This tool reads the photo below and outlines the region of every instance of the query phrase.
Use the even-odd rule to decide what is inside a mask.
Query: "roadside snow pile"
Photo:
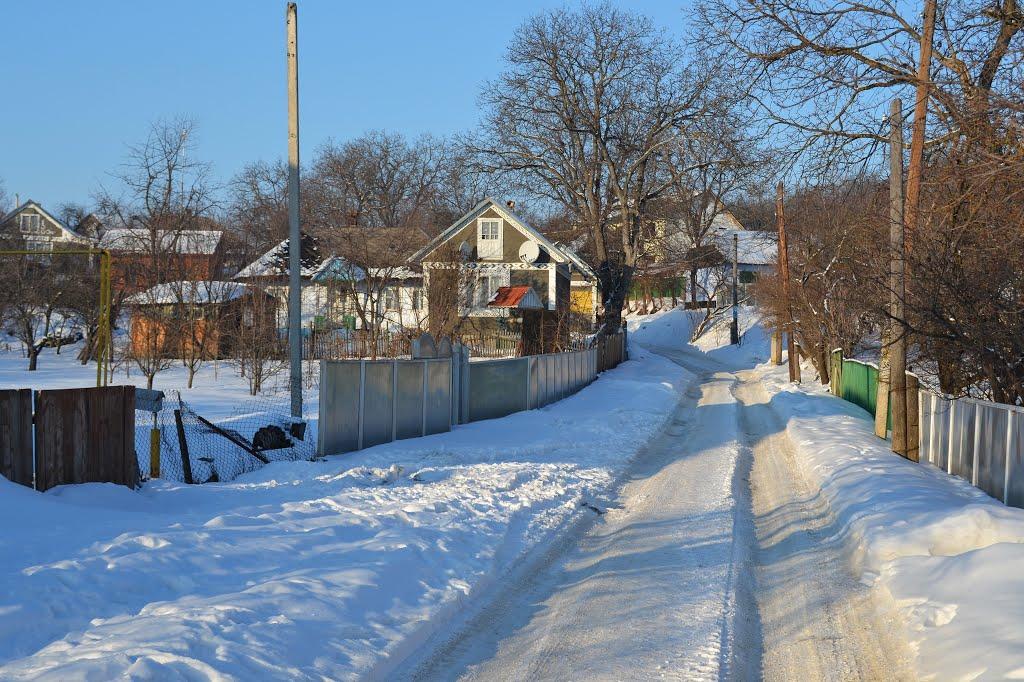
[[[853,405],[821,393],[814,394],[785,383],[781,368],[762,368],[765,381],[773,390],[772,406],[788,421],[787,430],[799,454],[801,467],[828,498],[835,520],[834,526],[844,538],[855,574],[898,612],[906,628],[907,638],[917,655],[918,671],[924,679],[1024,679],[1024,536],[1024,510],[1008,508],[966,483],[929,465],[911,463],[891,453],[886,443],[876,438],[868,415]]]
[[[674,348],[690,345],[704,352],[710,357],[730,365],[750,367],[768,358],[768,337],[761,324],[761,314],[755,307],[740,306],[738,318],[741,341],[738,347],[730,345],[731,311],[715,319],[702,335],[691,344],[690,339],[696,325],[703,317],[703,311],[685,310],[681,308],[671,308],[648,315],[634,315],[627,318],[627,327],[631,339],[636,343],[653,348]]]
[[[385,674],[388,666],[444,623],[473,596],[489,588],[519,557],[550,542],[586,510],[581,502],[603,507],[603,495],[641,446],[662,426],[691,378],[675,364],[634,347],[632,359],[568,399],[541,409],[461,427],[450,433],[395,443],[318,462],[277,462],[228,483],[187,486],[152,480],[139,491],[103,484],[58,487],[42,495],[0,479],[0,515],[6,527],[0,538],[0,679],[224,678],[241,679],[332,679]]]

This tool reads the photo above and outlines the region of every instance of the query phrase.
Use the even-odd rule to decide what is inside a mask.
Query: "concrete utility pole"
[[[786,236],[783,198],[784,194],[783,184],[781,180],[777,185],[776,208],[776,222],[779,239],[778,245],[779,251],[778,259],[783,291],[784,307],[785,311],[784,330],[786,334],[786,342],[787,360],[790,381],[799,383],[801,378],[800,373],[799,359],[795,349],[794,328],[790,295],[790,282],[788,256],[788,245]]]
[[[904,300],[905,292],[904,269],[905,228],[904,217],[902,103],[897,97],[891,102],[890,121],[891,128],[890,139],[890,297],[891,335],[889,359],[890,379],[890,403],[892,418],[892,451],[905,457],[907,453],[906,336],[904,320]]]
[[[297,57],[297,8],[295,3],[288,3],[286,14],[287,48],[288,132],[288,211],[289,233],[289,274],[288,329],[290,365],[291,415],[296,418],[302,418],[301,312],[301,233],[299,215],[300,210],[298,72]]]
[[[730,331],[730,343],[736,346],[739,342],[738,321],[738,235],[734,234],[733,239],[732,286],[732,321]]]

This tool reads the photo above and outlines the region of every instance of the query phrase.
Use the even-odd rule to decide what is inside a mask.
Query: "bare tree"
[[[482,101],[487,110],[482,136],[475,146],[487,168],[515,177],[532,192],[563,207],[589,231],[601,285],[605,329],[616,328],[644,245],[644,229],[650,203],[671,184],[664,169],[673,142],[704,109],[705,80],[685,63],[681,49],[647,18],[602,3],[575,11],[559,10],[533,17],[517,29],[506,53],[507,70],[484,90]]]
[[[210,178],[210,165],[195,158],[196,128],[194,123],[184,118],[154,123],[145,141],[137,145],[130,146],[125,164],[115,177],[124,190],[117,195],[104,188],[98,193],[97,200],[101,212],[110,224],[127,229],[121,236],[119,247],[134,253],[129,275],[139,288],[176,280],[188,273],[188,264],[182,256],[184,248],[198,237],[186,233],[209,227],[216,206],[215,189]]]

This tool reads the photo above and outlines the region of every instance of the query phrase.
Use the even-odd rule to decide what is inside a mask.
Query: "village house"
[[[223,251],[223,232],[218,230],[172,230],[163,231],[134,228],[108,229],[100,238],[99,247],[111,252],[111,280],[113,289],[130,295],[162,283],[183,280],[214,281],[220,276]]]
[[[733,249],[733,237],[737,240],[738,261],[739,297],[741,301],[751,301],[752,286],[761,274],[774,269],[777,253],[777,239],[775,233],[757,230],[748,230],[725,205],[716,199],[716,205],[708,208],[713,213],[699,250],[695,248],[684,219],[661,219],[653,222],[650,252],[635,282],[630,298],[636,300],[646,297],[663,298],[674,296],[688,303],[694,299],[702,306],[716,302],[720,305],[731,299],[731,288]],[[690,293],[694,280],[697,284],[695,297]]]
[[[435,316],[442,301],[458,310],[460,328],[482,333],[509,331],[517,326],[517,315],[512,314],[523,300],[539,301],[542,314],[532,316],[543,325],[567,330],[571,326],[568,321],[574,313],[590,325],[595,317],[597,302],[597,281],[592,269],[567,247],[553,242],[513,212],[513,204],[502,204],[488,197],[410,257],[410,263],[422,267],[429,306]],[[491,305],[500,294],[501,300],[517,299],[513,305]]]
[[[301,262],[301,316],[303,329],[320,331],[344,329],[351,330],[371,328],[395,331],[424,328],[427,314],[421,271],[405,262],[410,253],[427,241],[427,236],[417,229],[346,227],[326,230],[319,238],[303,235]],[[278,327],[283,330],[287,327],[288,267],[287,259],[288,241],[284,240],[237,273],[234,280],[257,284],[279,300]],[[322,255],[321,250],[330,251],[331,255]]]
[[[163,283],[130,296],[124,302],[130,313],[130,352],[135,357],[179,357],[193,355],[207,359],[237,357],[240,340],[244,338],[251,340],[252,333],[265,334],[269,343],[275,339],[273,322],[278,302],[273,297],[258,289],[238,282],[188,280]]]
[[[92,247],[90,238],[76,231],[46,210],[38,203],[29,199],[15,208],[0,219],[0,242],[4,242],[4,248],[21,249],[33,251],[46,251],[80,249]],[[98,221],[94,216],[89,216],[90,224]]]

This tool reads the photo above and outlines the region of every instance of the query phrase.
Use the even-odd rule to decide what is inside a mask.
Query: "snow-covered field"
[[[6,525],[0,540],[0,679],[109,679],[122,676],[167,679],[333,679],[376,674],[440,626],[471,597],[483,593],[522,556],[545,545],[587,511],[580,502],[597,502],[646,440],[660,429],[691,377],[680,367],[638,349],[629,361],[570,398],[542,409],[460,427],[451,433],[395,443],[319,462],[275,463],[228,483],[187,486],[152,480],[137,491],[101,484],[58,487],[42,495],[0,479],[0,514]],[[20,371],[20,357],[0,358],[0,386],[89,385],[88,368],[76,368],[63,358],[44,357],[35,376]],[[246,395],[241,380],[225,372],[226,381],[201,375],[187,400],[229,406]],[[181,380],[171,372],[157,379],[158,389]]]

